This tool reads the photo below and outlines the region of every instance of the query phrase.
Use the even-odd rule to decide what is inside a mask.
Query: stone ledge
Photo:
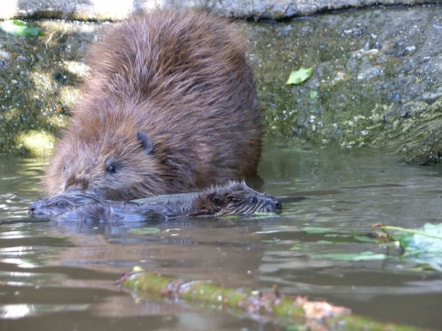
[[[310,15],[320,12],[342,9],[364,7],[378,5],[397,5],[436,4],[441,2],[437,0],[287,0],[271,1],[247,0],[243,1],[229,0],[137,0],[132,2],[101,0],[2,0],[0,19],[21,18],[62,18],[86,20],[120,20],[132,13],[157,7],[173,6],[178,7],[202,7],[207,8],[221,15],[231,17],[245,17],[249,18],[278,20],[298,16]]]

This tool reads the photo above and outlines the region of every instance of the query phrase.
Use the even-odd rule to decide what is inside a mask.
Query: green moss
[[[17,138],[17,145],[24,148],[27,152],[33,155],[46,155],[50,153],[52,149],[55,142],[55,138],[53,134],[32,130],[27,132],[22,132]]]
[[[54,140],[69,117],[70,110],[78,99],[79,94],[78,87],[79,83],[86,73],[86,68],[81,62],[90,41],[94,36],[95,25],[75,22],[49,21],[38,21],[34,23],[44,31],[44,35],[37,38],[26,38],[0,32],[0,42],[3,46],[0,52],[1,69],[0,80],[0,146],[0,153],[9,154],[46,154],[53,144]]]

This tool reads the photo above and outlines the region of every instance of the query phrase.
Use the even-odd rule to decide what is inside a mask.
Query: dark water
[[[145,269],[187,279],[210,279],[231,287],[270,290],[273,284],[278,284],[282,293],[307,295],[312,299],[322,299],[350,308],[355,312],[377,320],[408,324],[442,330],[442,273],[435,271],[416,271],[416,261],[404,259],[394,247],[362,242],[354,239],[353,233],[365,234],[372,231],[370,224],[379,223],[407,227],[418,227],[427,222],[441,223],[442,171],[437,167],[411,167],[397,161],[396,156],[356,154],[326,150],[312,150],[274,144],[266,146],[260,171],[265,181],[261,190],[283,199],[285,210],[283,214],[275,217],[213,220],[180,220],[164,223],[141,223],[121,225],[86,224],[33,221],[28,218],[26,209],[30,202],[41,197],[40,179],[45,160],[3,158],[0,165],[0,329],[5,330],[236,330],[282,330],[270,322],[259,322],[248,317],[194,306],[187,303],[171,302],[156,299],[139,302],[114,284],[121,273],[129,271],[137,264]],[[389,258],[375,261],[337,261],[319,255],[328,253],[357,253],[366,251],[387,254]],[[325,234],[304,231],[309,227],[330,229]]]

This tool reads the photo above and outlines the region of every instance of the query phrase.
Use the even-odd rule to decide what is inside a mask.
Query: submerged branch
[[[124,275],[118,280],[118,284],[123,288],[139,296],[148,295],[154,295],[190,301],[207,305],[240,310],[252,316],[262,316],[277,320],[290,320],[298,324],[302,323],[307,330],[317,331],[338,330],[379,330],[416,331],[420,329],[412,327],[382,323],[352,314],[350,309],[344,307],[334,306],[324,301],[310,301],[305,297],[284,295],[280,294],[277,286],[271,293],[264,293],[257,291],[247,291],[227,288],[207,281],[187,281],[180,279],[176,279],[155,273],[140,271],[135,271]]]

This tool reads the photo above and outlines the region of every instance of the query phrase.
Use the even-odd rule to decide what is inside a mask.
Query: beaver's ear
[[[137,138],[139,141],[142,148],[146,154],[151,154],[153,149],[153,145],[151,140],[148,136],[141,132],[137,132]]]

